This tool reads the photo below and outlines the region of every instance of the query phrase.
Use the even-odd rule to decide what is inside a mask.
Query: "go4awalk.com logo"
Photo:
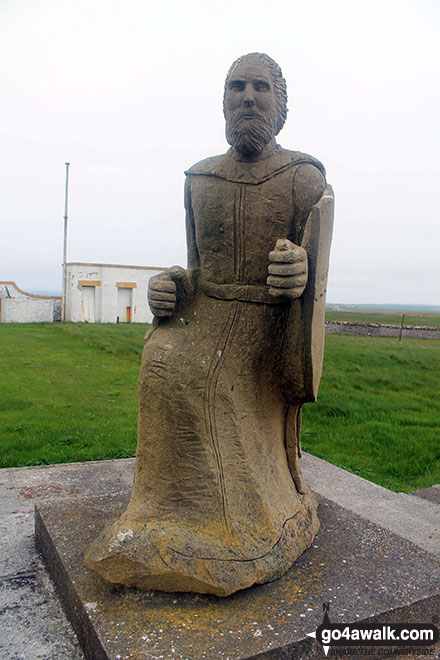
[[[339,623],[331,623],[329,617],[329,603],[323,603],[324,617],[322,623],[315,632],[307,633],[308,637],[313,637],[322,645],[325,656],[327,656],[331,647],[404,647],[409,649],[413,648],[428,647],[439,641],[440,637],[439,629],[432,623],[401,623],[381,624],[353,623],[349,624]]]

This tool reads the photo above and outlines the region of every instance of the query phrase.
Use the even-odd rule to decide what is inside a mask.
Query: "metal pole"
[[[66,268],[67,254],[67,239],[68,217],[68,193],[69,173],[69,169],[70,163],[66,161],[65,196],[64,225],[63,248],[63,268],[62,291],[62,299],[61,320],[64,321],[66,320],[66,304],[67,282],[66,280],[67,276]]]

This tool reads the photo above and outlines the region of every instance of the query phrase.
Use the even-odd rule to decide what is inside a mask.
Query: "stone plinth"
[[[313,545],[282,578],[272,583],[246,589],[226,598],[204,595],[149,592],[113,587],[86,569],[83,560],[84,551],[112,515],[116,517],[127,506],[129,491],[124,495],[85,498],[38,505],[36,512],[36,542],[61,595],[68,613],[88,658],[95,660],[196,660],[293,659],[298,660],[325,657],[318,643],[305,636],[321,623],[323,602],[330,603],[330,619],[335,622],[374,621],[378,623],[411,621],[430,622],[440,609],[440,563],[416,546],[325,499],[320,500],[319,513],[321,529]]]

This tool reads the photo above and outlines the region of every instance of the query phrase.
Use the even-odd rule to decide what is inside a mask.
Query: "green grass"
[[[2,324],[0,328],[0,348],[2,359],[0,374],[0,467],[17,466],[125,457],[133,455],[136,445],[137,387],[140,359],[146,325],[32,324]]]
[[[146,325],[124,325],[63,324],[0,325],[0,348],[2,359],[0,374],[0,463],[2,467],[116,458],[134,455],[136,443],[137,401],[137,381]],[[318,402],[304,407],[303,447],[310,452],[391,489],[408,491],[440,482],[440,342],[436,340],[380,338],[334,335],[326,337],[326,357]]]
[[[318,402],[304,407],[302,445],[307,451],[393,490],[407,491],[440,483],[440,344],[439,340],[405,339],[401,344],[394,338],[379,338],[337,335],[327,335],[326,340],[326,355]]]
[[[396,312],[360,311],[336,311],[326,310],[326,321],[340,321],[383,324],[396,325],[401,326],[402,314]],[[404,325],[438,327],[440,326],[440,315],[436,314],[428,315],[409,313],[405,313]]]

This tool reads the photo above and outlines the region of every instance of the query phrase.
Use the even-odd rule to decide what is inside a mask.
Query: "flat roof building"
[[[148,282],[151,277],[167,269],[158,267],[69,262],[66,266],[66,285],[65,320],[73,322],[108,323],[124,323],[128,322],[151,323],[153,318],[148,305],[147,298]]]

